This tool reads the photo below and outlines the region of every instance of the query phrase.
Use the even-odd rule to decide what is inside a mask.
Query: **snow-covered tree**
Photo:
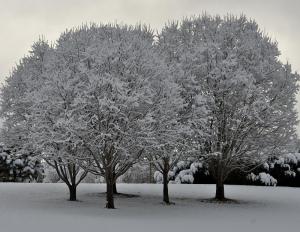
[[[36,137],[41,138],[40,132],[46,136],[45,143],[51,143],[51,136],[61,144],[65,153],[68,142],[71,150],[79,149],[81,154],[75,153],[76,160],[86,162],[93,161],[93,167],[87,167],[91,172],[96,173],[105,177],[107,188],[107,208],[114,208],[113,191],[113,186],[117,178],[126,172],[137,160],[144,150],[143,145],[147,136],[142,126],[146,120],[146,116],[151,107],[155,104],[152,100],[155,93],[151,85],[152,81],[162,74],[156,54],[153,48],[153,34],[148,28],[140,26],[135,27],[114,25],[91,25],[68,31],[61,36],[55,50],[57,56],[54,60],[53,68],[49,70],[47,80],[41,90],[36,93],[35,99],[40,99],[35,106],[35,117],[39,118],[39,125],[35,123]],[[54,151],[49,153],[56,156]],[[51,124],[51,131],[47,130]]]
[[[30,108],[32,101],[25,97],[36,89],[38,89],[43,82],[44,78],[45,66],[47,62],[49,53],[51,48],[44,39],[40,39],[34,43],[29,55],[21,59],[18,65],[13,70],[1,88],[0,107],[0,115],[3,120],[3,124],[1,130],[1,140],[6,146],[24,149],[25,145],[30,143],[28,136],[30,129],[30,125],[28,122],[28,118],[31,113]]]
[[[190,129],[187,117],[192,115],[189,108],[188,110],[189,105],[181,95],[181,88],[175,81],[171,73],[166,71],[163,76],[157,78],[152,84],[156,92],[152,101],[155,102],[154,106],[148,112],[144,126],[146,127],[147,135],[145,146],[148,160],[153,164],[156,170],[162,174],[163,192],[163,200],[166,204],[170,204],[168,189],[169,177],[169,173],[177,163],[179,159],[184,159],[184,149],[186,149],[185,138],[190,135]],[[163,62],[162,66],[166,67]]]
[[[95,44],[90,48],[90,52],[86,58],[91,60],[90,64],[82,66],[82,70],[86,75],[88,80],[82,88],[83,90],[78,98],[75,106],[77,110],[73,115],[73,134],[78,137],[93,158],[100,174],[104,176],[107,184],[107,208],[114,208],[113,193],[113,186],[117,178],[125,173],[137,160],[141,155],[143,151],[143,139],[147,136],[142,126],[145,120],[145,116],[153,104],[152,98],[153,92],[150,85],[152,80],[158,77],[160,74],[159,64],[153,50],[153,33],[146,28],[108,25],[99,27],[95,35]]]
[[[24,164],[29,160],[36,160],[36,162],[40,162],[39,152],[34,149],[29,135],[31,125],[28,120],[31,114],[30,108],[33,104],[32,99],[26,97],[37,89],[39,89],[43,82],[45,77],[44,75],[49,54],[52,49],[45,40],[41,38],[33,44],[29,55],[21,59],[6,80],[0,91],[1,95],[0,100],[0,115],[3,120],[3,123],[1,129],[1,142],[12,151],[17,152],[14,156],[18,155]],[[12,164],[14,158],[11,159]],[[21,165],[18,166],[20,169]]]
[[[70,114],[74,109],[72,105],[77,93],[76,84],[80,74],[78,69],[81,64],[78,49],[84,49],[87,42],[88,37],[80,38],[82,40],[71,41],[69,38],[71,32],[65,32],[59,39],[55,48],[51,51],[44,74],[45,78],[43,83],[40,87],[35,89],[31,94],[26,96],[27,100],[34,102],[30,108],[31,115],[28,120],[31,126],[30,131],[30,137],[36,150],[40,152],[42,158],[48,165],[55,169],[59,177],[69,188],[69,199],[73,201],[77,200],[76,195],[76,190],[78,185],[86,176],[88,172],[88,168],[91,163],[89,159],[81,159],[78,157],[84,155],[85,151],[77,143],[78,141],[70,136],[70,132],[67,126]]]
[[[279,53],[277,43],[271,40],[266,34],[261,31],[255,21],[249,20],[244,16],[236,17],[229,15],[225,17],[203,15],[189,19],[185,19],[180,23],[172,23],[165,26],[159,38],[159,45],[165,52],[165,59],[171,65],[175,65],[181,69],[182,83],[192,75],[195,87],[206,97],[207,115],[203,134],[203,124],[195,124],[194,130],[199,152],[199,156],[204,156],[208,159],[210,170],[216,181],[216,199],[224,200],[224,182],[230,173],[237,169],[248,171],[254,161],[263,160],[270,154],[275,154],[283,150],[291,137],[295,134],[296,112],[294,106],[296,101],[295,95],[298,88],[297,81],[300,77],[291,71],[290,65],[284,65],[278,60]],[[199,127],[201,130],[200,136],[197,137]],[[187,85],[183,85],[188,90],[192,89]]]

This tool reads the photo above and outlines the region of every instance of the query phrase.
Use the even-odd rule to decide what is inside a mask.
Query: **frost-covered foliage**
[[[164,179],[163,174],[159,171],[155,171],[153,176],[155,183],[159,183],[162,184],[164,183]],[[175,173],[173,171],[169,171],[168,174],[167,178],[168,182],[176,183],[174,181],[175,177]]]
[[[193,173],[191,169],[186,169],[188,170],[183,170],[179,172],[175,179],[175,183],[188,184],[192,184],[194,181]]]
[[[276,186],[277,184],[277,180],[271,176],[271,175],[264,172],[262,172],[257,175],[250,173],[247,177],[250,181],[256,183],[258,185],[263,184],[261,185],[272,186]]]
[[[207,158],[211,174],[216,180],[219,191],[217,195],[220,199],[224,197],[223,190],[223,184],[231,172],[238,169],[246,171],[258,160],[262,161],[272,154],[284,151],[290,139],[295,133],[295,127],[297,120],[297,114],[295,108],[297,90],[299,77],[297,73],[293,73],[289,64],[283,65],[278,58],[280,53],[276,42],[271,40],[265,33],[260,30],[256,22],[248,19],[244,16],[237,17],[230,15],[223,18],[217,16],[213,17],[206,14],[201,16],[185,19],[179,23],[169,23],[163,29],[158,42],[165,55],[166,62],[170,65],[175,65],[179,70],[181,82],[185,89],[186,96],[191,96],[195,93],[200,93],[205,96],[206,117],[199,121],[196,116],[193,125],[195,133],[193,141],[198,154]],[[194,80],[191,85],[188,84],[190,79]]]
[[[45,78],[44,74],[47,62],[48,64],[49,54],[51,48],[44,39],[40,39],[33,44],[29,55],[22,58],[18,64],[13,69],[10,75],[6,80],[5,84],[1,88],[0,95],[1,93],[0,102],[0,115],[4,120],[1,129],[1,141],[7,146],[21,149],[25,146],[29,149],[33,142],[29,139],[30,125],[28,119],[32,112],[29,108],[33,105],[32,99],[26,97],[32,93],[32,92],[41,87]]]
[[[181,161],[177,162],[171,171],[170,170],[168,174],[168,178],[174,185],[174,183],[179,184],[192,184],[194,183],[194,179],[198,174],[208,176],[209,174],[207,164],[206,164],[202,161],[193,161],[193,159],[189,159],[191,160]],[[162,175],[158,175],[158,173],[155,173],[154,178],[157,183],[161,183],[162,177]]]
[[[47,148],[47,156],[56,161],[62,159],[62,164],[67,164],[73,159],[75,163],[84,162],[79,166],[105,177],[107,184],[110,186],[133,165],[143,152],[146,141],[148,127],[144,127],[145,123],[149,121],[151,109],[157,105],[155,99],[161,99],[157,95],[157,87],[163,86],[158,77],[165,77],[162,67],[153,47],[154,43],[152,31],[145,27],[139,26],[134,27],[115,25],[90,25],[68,31],[61,35],[52,53],[53,57],[47,67],[46,74],[47,78],[42,88],[38,89],[33,96],[35,103],[33,107],[34,113],[31,118],[34,122],[33,136],[41,142],[43,149]]]
[[[0,146],[0,181],[7,182],[42,182],[44,176],[43,167],[38,157],[33,156],[33,154],[27,154],[23,151],[12,149],[5,148],[4,146]]]
[[[5,120],[1,135],[7,144],[39,154],[48,165],[55,169],[60,179],[69,186],[71,199],[76,199],[76,187],[86,176],[88,172],[105,178],[107,185],[107,208],[114,208],[113,197],[113,184],[143,157],[162,174],[164,186],[164,200],[168,202],[168,182],[185,183],[198,183],[204,176],[208,182],[212,176],[217,184],[217,198],[224,199],[224,183],[232,173],[248,171],[264,163],[268,155],[284,152],[291,137],[295,136],[296,113],[295,108],[298,74],[292,72],[291,65],[280,63],[277,43],[260,30],[256,22],[243,16],[237,17],[230,15],[223,17],[204,15],[187,19],[177,23],[168,23],[157,36],[150,28],[139,25],[133,26],[113,24],[84,26],[65,31],[52,47],[42,40],[35,43],[30,54],[17,65],[1,90],[1,115]],[[256,180],[269,184],[272,175],[280,185],[279,175],[289,179],[298,178],[298,155],[289,154],[265,163],[259,172],[254,172]],[[23,161],[16,159],[13,165],[20,166]],[[162,177],[156,173],[156,181]]]
[[[281,156],[277,157],[272,157],[268,160],[269,168],[268,173],[270,173],[273,177],[277,179],[278,183],[277,185],[282,186],[300,186],[299,182],[300,180],[300,174],[298,170],[300,166],[300,153],[286,153]]]

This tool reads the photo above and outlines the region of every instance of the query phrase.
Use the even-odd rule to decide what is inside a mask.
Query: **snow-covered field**
[[[114,210],[105,209],[105,195],[99,193],[104,192],[106,186],[98,184],[79,184],[78,195],[79,202],[71,202],[67,200],[67,190],[64,184],[20,184],[2,183],[0,187],[0,232],[29,232],[42,231],[82,232],[97,231],[101,232],[134,231],[144,232],[151,231],[162,232],[173,231],[201,231],[205,232],[214,231],[231,232],[262,231],[266,232],[287,231],[295,231],[299,228],[300,202],[300,188],[237,186],[225,186],[227,197],[237,200],[239,203],[213,203],[202,200],[213,197],[214,191],[214,185],[170,185],[171,198],[177,204],[168,206],[161,204],[161,185],[137,184],[119,184],[117,188],[120,192],[139,195],[139,197],[128,198],[122,197],[117,198],[115,203],[118,208]]]

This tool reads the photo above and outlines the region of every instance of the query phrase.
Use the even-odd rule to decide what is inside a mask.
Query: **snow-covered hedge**
[[[22,153],[13,149],[9,149],[2,146],[0,146],[0,181],[4,182],[8,181],[11,182],[42,182],[44,176],[43,171],[43,167],[40,160],[34,156],[30,154]]]
[[[247,177],[249,180],[257,184],[258,185],[262,184],[260,185],[272,186],[276,186],[277,184],[277,180],[271,176],[271,175],[264,172],[262,172],[257,175],[253,174],[255,173],[250,173]]]
[[[253,168],[254,168],[250,174],[245,173],[237,170],[228,177],[227,182],[229,184],[257,185],[274,186],[296,186],[300,187],[300,153],[288,153],[278,157],[270,157],[266,162],[261,165],[257,164],[253,164]],[[172,171],[172,175],[169,174],[169,176],[171,183],[215,183],[214,179],[210,174],[208,165],[203,161],[198,161],[190,159],[186,161],[179,161]],[[157,173],[155,177],[156,182],[160,183],[162,177]]]
[[[195,161],[192,159],[185,161],[179,161],[173,169],[173,170],[169,172],[168,176],[169,176],[170,183],[183,184],[193,184],[195,180],[195,174],[199,172],[203,172],[204,175],[209,175],[209,173],[207,167],[203,162]],[[154,172],[154,179],[156,183],[162,183],[162,174],[158,172]]]

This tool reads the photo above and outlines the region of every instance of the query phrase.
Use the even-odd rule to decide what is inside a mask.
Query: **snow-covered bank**
[[[105,209],[105,196],[97,193],[105,191],[105,186],[98,184],[83,184],[78,187],[78,202],[67,201],[67,189],[64,184],[23,184],[1,183],[0,188],[0,216],[1,232],[9,232],[62,231],[67,232],[88,231],[115,232],[120,231],[124,232],[131,231],[184,231],[188,230],[199,231],[220,231],[225,232],[244,231],[281,231],[285,230],[296,231],[300,213],[300,189],[294,188],[242,186],[226,186],[225,191],[228,197],[239,201],[239,204],[233,203],[222,204],[214,203],[207,203],[200,200],[212,197],[214,193],[214,185],[170,185],[170,193],[171,199],[176,205],[167,206],[162,204],[162,185],[136,184],[119,184],[117,188],[120,192],[139,195],[139,197],[128,198],[120,197],[116,199],[116,210]]]

